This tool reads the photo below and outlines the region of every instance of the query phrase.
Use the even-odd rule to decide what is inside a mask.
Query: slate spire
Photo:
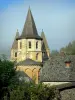
[[[12,49],[18,49],[18,41],[16,40],[19,36],[18,28],[16,34],[14,41],[12,45]]]
[[[45,35],[43,31],[43,30],[42,28],[41,36],[43,40],[42,43],[42,49],[44,50],[45,49],[49,49],[49,48]]]
[[[19,39],[27,38],[32,39],[42,39],[38,34],[34,20],[32,14],[30,7],[29,7],[26,19],[26,22],[25,22],[23,30],[21,36],[20,35]]]

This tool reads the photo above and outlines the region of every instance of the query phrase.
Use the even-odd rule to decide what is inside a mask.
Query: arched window
[[[31,48],[31,41],[29,41],[29,48]]]
[[[36,50],[38,47],[38,40],[36,43]]]
[[[22,47],[22,42],[20,42],[20,50]]]
[[[38,60],[38,52],[36,55],[36,60]]]
[[[15,57],[17,57],[17,52],[15,52]]]

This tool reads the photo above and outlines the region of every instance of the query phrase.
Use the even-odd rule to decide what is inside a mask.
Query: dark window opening
[[[15,57],[17,57],[17,52],[15,52]]]
[[[36,43],[36,50],[38,47],[38,40]]]
[[[31,42],[29,40],[29,48],[31,48]]]

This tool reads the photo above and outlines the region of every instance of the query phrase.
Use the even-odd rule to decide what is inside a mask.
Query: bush
[[[12,91],[10,88],[9,92],[10,90],[10,100],[15,100],[13,99],[18,100],[52,100],[55,96],[55,91],[54,93],[55,89],[42,84],[41,83],[36,85],[37,84],[31,83],[24,83],[20,85],[19,85],[14,88],[13,89]],[[6,97],[7,97],[7,96],[6,95]],[[6,100],[6,99],[5,98],[5,100]]]
[[[47,85],[39,84],[37,85],[33,85],[31,88],[31,96],[32,100],[51,100],[55,97],[54,88],[48,87]]]
[[[0,100],[1,100],[1,99],[6,92],[7,92],[7,88],[11,83],[12,78],[15,76],[16,72],[15,70],[16,70],[14,67],[14,63],[13,63],[9,61],[4,59],[0,59],[0,95],[1,93]]]

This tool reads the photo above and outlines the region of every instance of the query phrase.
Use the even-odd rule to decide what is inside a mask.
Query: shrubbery
[[[8,100],[5,98],[10,98],[8,99],[11,100],[52,100],[55,96],[54,90],[56,89],[52,88],[48,88],[50,87],[44,85],[40,83],[40,84],[29,83],[26,83],[19,85],[15,87],[11,90],[11,88],[9,88],[9,91],[10,97],[7,96],[9,95],[6,95],[4,100]]]

